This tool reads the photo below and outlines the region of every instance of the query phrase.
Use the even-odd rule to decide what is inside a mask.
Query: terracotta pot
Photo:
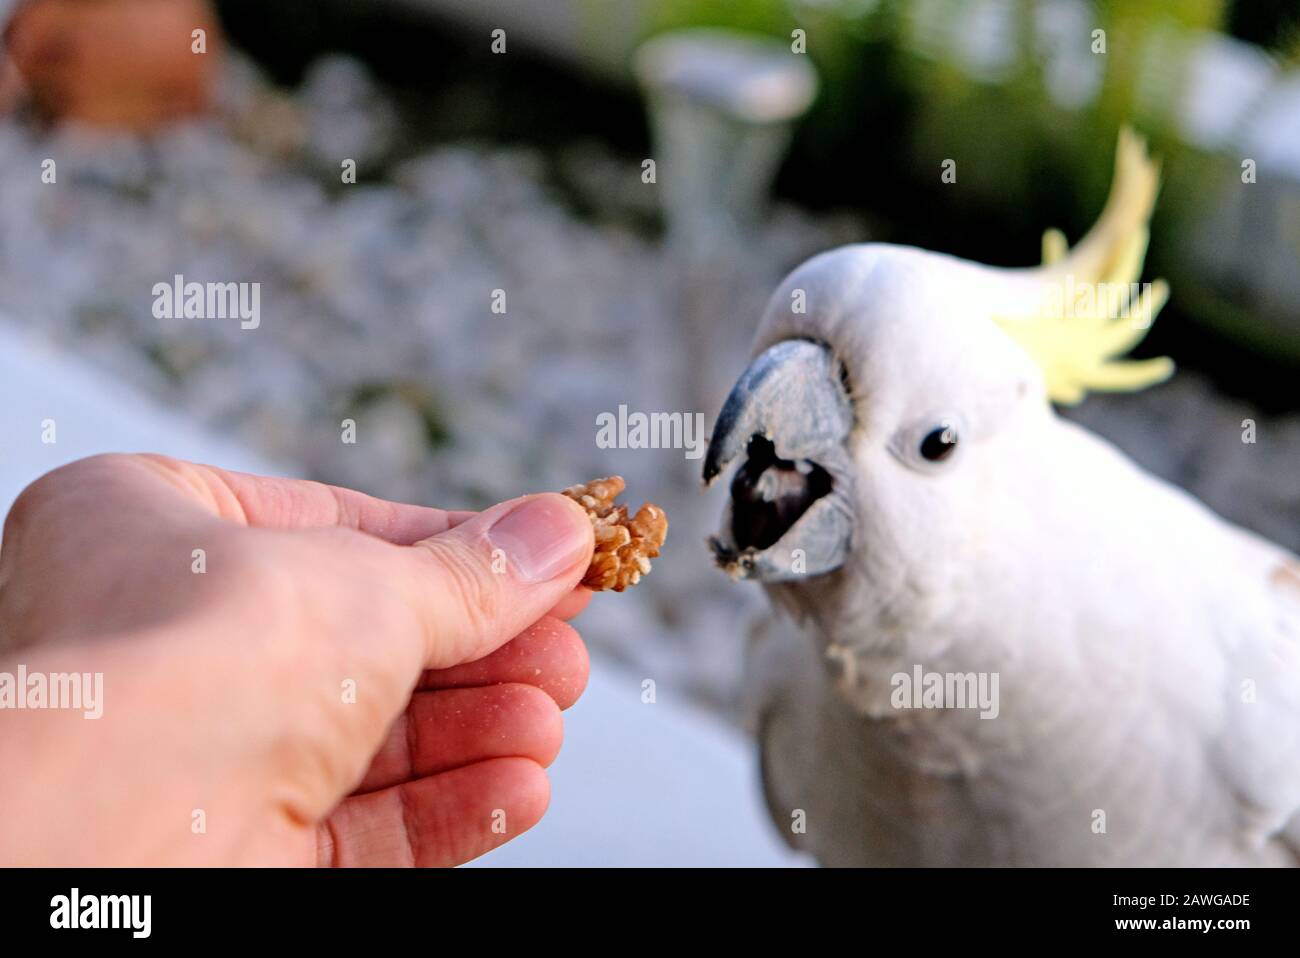
[[[5,47],[40,111],[57,120],[69,119],[114,128],[147,131],[207,109],[223,46],[219,24],[208,0],[22,0],[4,30]],[[194,53],[193,30],[206,31],[206,53]]]

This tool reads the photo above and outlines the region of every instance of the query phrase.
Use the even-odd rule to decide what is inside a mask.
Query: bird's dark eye
[[[891,439],[888,446],[889,450],[901,463],[914,470],[926,473],[949,470],[962,454],[958,448],[959,436],[963,431],[964,420],[956,415],[928,413],[912,420],[897,431]]]
[[[949,457],[957,447],[958,437],[955,429],[948,425],[941,425],[928,432],[921,441],[919,448],[920,456],[930,462],[940,462]]]

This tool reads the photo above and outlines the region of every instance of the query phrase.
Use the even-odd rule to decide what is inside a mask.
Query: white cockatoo
[[[1159,176],[1141,140],[1127,130],[1120,135],[1112,193],[1097,224],[1072,251],[1055,231],[1044,237],[1044,266],[1023,271],[993,268],[914,248],[869,243],[827,251],[796,269],[773,296],[757,335],[753,360],[723,405],[705,461],[706,482],[739,461],[721,531],[711,542],[719,562],[734,577],[761,581],[779,614],[755,635],[750,662],[765,791],[772,816],[789,841],[830,865],[1295,865],[1300,858],[1300,563],[1287,551],[1226,522],[1184,492],[1144,472],[1109,444],[1054,414],[1052,402],[1075,403],[1089,390],[1142,388],[1170,375],[1169,360],[1117,360],[1139,340],[1168,293],[1162,282],[1137,288]]]

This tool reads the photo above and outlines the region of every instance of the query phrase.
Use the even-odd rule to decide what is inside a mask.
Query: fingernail
[[[563,502],[548,495],[526,500],[495,522],[488,531],[488,537],[493,546],[502,550],[511,566],[525,581],[540,582],[549,580],[577,563],[588,548],[588,538],[574,511]]]

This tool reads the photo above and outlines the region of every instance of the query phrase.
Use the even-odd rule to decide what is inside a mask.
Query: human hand
[[[592,529],[581,508],[559,495],[531,495],[475,514],[396,504],[315,483],[242,475],[154,456],[100,456],[57,469],[25,490],[8,516],[0,549],[0,680],[5,674],[103,673],[102,718],[87,719],[81,710],[0,710],[0,862],[7,864],[227,864],[452,865],[474,858],[532,826],[545,810],[550,792],[545,772],[563,735],[560,714],[586,685],[587,656],[578,634],[562,620],[580,612],[590,594],[576,587],[592,555]]]

